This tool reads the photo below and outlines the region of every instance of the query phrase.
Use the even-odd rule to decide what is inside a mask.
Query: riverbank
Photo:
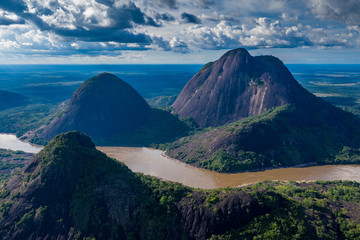
[[[314,166],[318,166],[327,165],[325,164],[320,164],[316,162],[311,162],[307,163],[304,163],[291,166],[279,167],[272,167],[260,168],[242,171],[226,172],[222,174],[235,174],[240,173],[255,172],[259,172],[271,170],[286,168],[298,168]],[[160,155],[163,157],[165,157],[172,160],[177,161],[186,165],[201,169],[207,170],[212,172],[221,173],[213,170],[207,169],[200,167],[198,167],[193,164],[186,163],[180,160],[173,158],[172,158],[166,154],[166,151],[162,151],[164,152]]]
[[[171,181],[179,182],[187,186],[198,188],[208,189],[228,187],[237,187],[260,182],[265,180],[280,181],[295,181],[302,182],[322,180],[324,181],[337,180],[343,180],[360,181],[360,176],[357,175],[360,170],[360,165],[328,165],[312,166],[298,165],[294,167],[271,169],[256,172],[228,173],[220,173],[204,169],[194,167],[177,160],[168,157],[162,151],[153,149],[145,148],[113,147],[97,147],[109,156],[118,160],[126,164],[133,172],[139,172],[166,180]]]
[[[228,187],[238,187],[259,182],[266,180],[279,181],[312,181],[321,180],[325,181],[342,180],[360,181],[360,165],[329,165],[311,166],[299,165],[287,168],[268,169],[256,172],[228,173],[219,173],[212,171],[191,166],[185,163],[168,157],[163,151],[142,147],[96,147],[109,156],[124,163],[133,171],[149,175],[168,181],[178,182],[190,187],[206,189],[210,189]],[[0,148],[9,148],[15,150],[25,150],[29,147],[37,152],[41,150],[41,147],[22,142],[15,135],[5,134],[0,134]]]

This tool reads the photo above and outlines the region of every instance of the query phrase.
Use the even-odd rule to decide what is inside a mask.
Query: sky
[[[241,47],[248,49],[252,55],[275,55],[286,63],[333,64],[360,64],[360,0],[0,0],[0,64],[179,64],[204,63],[215,60],[228,50]]]

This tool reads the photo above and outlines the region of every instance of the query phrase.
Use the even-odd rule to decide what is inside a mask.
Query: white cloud
[[[1,49],[5,52],[21,51],[25,54],[29,54],[42,52],[69,55],[112,55],[124,49],[129,49],[136,51],[154,49],[158,51],[182,53],[193,53],[199,50],[212,50],[234,48],[242,46],[255,49],[302,47],[321,48],[360,48],[360,0],[303,0],[299,1],[279,0],[172,0],[18,0],[26,2],[25,9],[16,10],[6,9],[6,3],[0,3],[4,10],[0,10],[0,21],[3,16],[3,25],[0,24]],[[201,19],[201,23],[197,25],[183,24],[181,17],[182,13],[188,13]],[[171,21],[165,19],[166,15],[171,17]]]
[[[254,19],[254,24],[248,25],[244,24],[237,26],[231,25],[225,21],[222,21],[214,27],[198,26],[200,25],[188,27],[185,31],[184,35],[188,36],[189,40],[192,44],[209,49],[234,48],[241,46],[258,48],[259,47],[263,47],[267,48],[272,47],[295,47],[300,44],[307,45],[307,40],[300,30],[298,26],[282,27],[278,20],[272,21],[268,18],[262,18]]]
[[[43,14],[39,16],[40,18],[41,19],[49,25],[51,26],[55,26],[55,27],[68,29],[72,30],[76,29],[75,22],[76,22],[76,18],[71,14],[70,13],[66,13],[62,8],[59,8],[55,10],[55,12],[51,15],[45,15]]]
[[[9,50],[16,49],[20,48],[20,46],[17,41],[7,40],[1,39],[0,42],[0,50]]]

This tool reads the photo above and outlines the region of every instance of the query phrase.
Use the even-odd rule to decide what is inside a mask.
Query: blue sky
[[[167,63],[205,63],[216,59],[229,49],[245,47],[254,55],[268,54],[277,56],[286,63],[353,63],[360,64],[360,0],[196,0],[8,0],[0,2],[0,64],[50,64],[115,64],[138,63],[152,64]]]

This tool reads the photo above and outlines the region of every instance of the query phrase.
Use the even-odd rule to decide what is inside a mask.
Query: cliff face
[[[267,56],[253,57],[244,49],[235,49],[224,54],[219,60],[207,64],[192,78],[184,88],[173,105],[174,110],[182,117],[190,116],[202,127],[217,126],[236,121],[249,116],[255,116],[265,112],[271,108],[291,103],[299,103],[299,101],[307,101],[311,94],[301,87],[281,61],[275,57]]]
[[[40,136],[48,141],[52,139],[57,134],[69,131],[75,130],[83,132],[94,138],[104,138],[129,131],[142,125],[146,120],[150,112],[150,108],[144,99],[129,85],[114,75],[107,73],[102,73],[86,81],[76,90],[71,99],[68,107],[65,111],[62,116],[52,121],[42,132]]]

